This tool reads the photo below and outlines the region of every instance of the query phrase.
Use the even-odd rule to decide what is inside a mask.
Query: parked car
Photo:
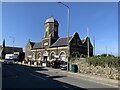
[[[5,59],[4,62],[6,64],[14,64],[14,60],[12,59]]]
[[[57,61],[52,61],[51,66],[54,68],[60,68],[60,61],[56,60]]]
[[[63,61],[61,61],[60,68],[62,70],[67,70],[67,62]]]

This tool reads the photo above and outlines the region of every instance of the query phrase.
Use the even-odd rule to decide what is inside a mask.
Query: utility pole
[[[13,55],[14,53],[14,49],[15,37],[10,36],[8,37],[13,39]]]
[[[87,43],[87,49],[88,59],[89,57],[89,30],[87,26],[87,38],[88,36]]]
[[[93,40],[94,46],[94,57],[95,55],[95,36],[93,36]]]
[[[106,56],[108,56],[107,49],[107,45],[106,48]]]
[[[67,71],[69,71],[69,53],[70,55],[69,51],[70,53],[69,48],[69,37],[70,25],[70,10],[69,6],[68,6],[65,4],[61,2],[57,2],[59,3],[66,7],[68,11],[67,15],[68,13],[67,20],[67,32],[68,36],[67,40],[68,44],[67,42],[68,46],[67,44],[68,48],[68,56],[67,67]],[[71,64],[71,59],[70,62]]]

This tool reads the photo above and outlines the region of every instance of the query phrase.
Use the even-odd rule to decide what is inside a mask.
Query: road
[[[60,72],[62,71],[58,69],[52,69],[41,67],[34,67],[23,65],[16,64],[14,65],[6,65],[2,64],[2,86],[3,90],[10,89],[25,89],[23,88],[30,90],[34,90],[38,89],[39,90],[40,88],[45,89],[43,88],[50,90],[50,89],[52,90],[56,90],[60,89],[60,90],[64,89],[69,90],[89,90],[89,89],[93,90],[93,88],[101,88],[103,90],[103,88],[115,88],[110,86],[109,86],[93,82],[82,79],[80,79],[73,77],[68,76],[64,73]]]

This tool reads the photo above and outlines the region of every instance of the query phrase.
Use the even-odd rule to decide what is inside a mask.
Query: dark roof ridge
[[[13,46],[5,46],[5,48],[13,48]],[[23,47],[18,47],[14,46],[14,48],[21,48]]]
[[[60,39],[67,38],[69,37],[62,37],[58,39],[57,40],[55,43]],[[54,44],[53,42],[52,46]],[[68,36],[71,37],[73,36]]]
[[[59,39],[71,37],[73,36],[67,36],[65,37],[60,37]]]
[[[43,43],[41,42],[34,42],[37,43]]]

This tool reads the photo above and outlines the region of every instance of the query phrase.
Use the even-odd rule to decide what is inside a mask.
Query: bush
[[[119,67],[120,65],[120,60],[116,57],[112,57],[110,56],[104,57],[104,55],[100,57],[94,57],[86,58],[86,62],[90,65],[97,66],[105,67],[107,65],[109,67]]]

